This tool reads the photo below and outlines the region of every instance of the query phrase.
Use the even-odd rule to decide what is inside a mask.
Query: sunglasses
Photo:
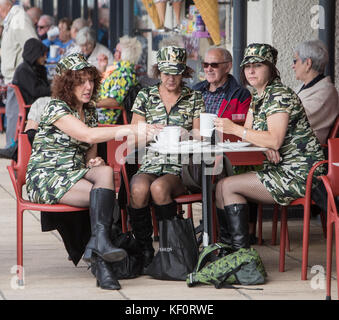
[[[208,68],[210,66],[214,69],[220,68],[219,67],[219,65],[224,64],[229,62],[230,61],[225,61],[223,62],[219,62],[211,63],[203,62],[202,65],[203,68]]]
[[[43,29],[49,27],[47,26],[37,26],[38,29]]]

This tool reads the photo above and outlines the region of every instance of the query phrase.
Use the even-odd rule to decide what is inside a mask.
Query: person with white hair
[[[55,25],[55,20],[52,16],[46,15],[42,15],[39,20],[37,24],[37,32],[39,37],[42,41],[48,38],[47,33],[50,29],[51,27]]]
[[[98,57],[102,54],[106,55],[108,60],[108,65],[112,65],[114,60],[113,55],[109,49],[103,45],[97,42],[96,38],[96,34],[94,30],[88,27],[85,27],[78,31],[76,38],[76,43],[80,48],[81,52],[85,57],[89,63],[95,66],[99,71],[103,72],[104,70],[100,69],[98,61]]]
[[[101,99],[97,102],[99,123],[106,124],[116,124],[118,121],[121,114],[121,110],[117,110],[107,109],[107,108],[121,105],[130,88],[138,84],[135,66],[139,60],[142,52],[142,45],[136,38],[132,38],[128,36],[123,36],[119,41],[116,47],[114,55],[115,63],[113,70],[102,83],[99,98]]]
[[[296,47],[293,63],[293,69],[295,73],[296,79],[302,81],[303,85],[297,91],[305,109],[308,119],[313,130],[321,144],[326,144],[330,130],[336,118],[339,114],[339,100],[338,93],[330,78],[324,75],[326,65],[328,64],[329,58],[328,52],[323,42],[319,40],[304,41]]]
[[[29,38],[38,38],[33,23],[31,19],[21,6],[15,5],[9,0],[0,0],[0,19],[4,21],[4,27],[1,44],[1,72],[4,77],[5,83],[7,85],[11,83],[16,69],[23,61],[22,56],[24,45]],[[19,108],[13,88],[9,87],[8,86],[6,106],[6,117],[7,121],[6,134],[6,145],[5,149],[11,155],[11,148],[15,147],[15,142],[14,141]]]

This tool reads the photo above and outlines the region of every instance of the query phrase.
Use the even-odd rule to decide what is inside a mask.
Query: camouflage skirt
[[[58,204],[63,196],[80,180],[85,176],[89,169],[85,168],[76,170],[61,170],[52,172],[44,169],[34,169],[30,170],[35,174],[28,174],[26,181],[26,186],[28,197],[31,201],[35,203],[46,204]]]
[[[264,165],[263,169],[256,172],[256,174],[259,179],[270,193],[275,201],[276,202],[281,205],[289,205],[293,201],[301,197],[304,197],[306,192],[306,183],[308,172],[296,171],[287,170],[286,167],[279,167],[275,166],[274,168]]]

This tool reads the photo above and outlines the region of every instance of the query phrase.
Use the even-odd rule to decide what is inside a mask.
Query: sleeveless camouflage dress
[[[26,181],[26,186],[29,199],[33,202],[38,203],[54,204],[58,203],[68,190],[81,179],[89,171],[86,167],[86,154],[92,145],[75,140],[63,132],[53,125],[60,118],[67,115],[72,115],[80,119],[78,112],[69,107],[66,103],[60,100],[52,100],[45,109],[42,115],[38,130],[34,140],[31,157],[27,168]],[[85,123],[90,127],[97,127],[97,113],[95,107],[91,105],[84,109],[85,115]]]
[[[284,142],[279,151],[282,161],[276,165],[267,161],[264,162],[263,168],[256,173],[261,182],[262,182],[278,204],[287,205],[294,200],[305,195],[306,181],[309,171],[314,164],[319,161],[324,160],[324,155],[319,142],[310,126],[303,106],[298,96],[290,88],[286,87],[281,83],[280,79],[276,79],[270,84],[266,88],[261,97],[258,96],[255,91],[252,101],[250,111],[253,115],[253,129],[261,131],[268,131],[267,118],[272,115],[278,113],[289,113],[289,122]],[[322,168],[316,172],[315,176],[322,174]]]
[[[167,126],[180,126],[189,131],[191,131],[193,127],[193,120],[199,118],[201,112],[205,112],[205,106],[201,92],[194,91],[187,87],[182,87],[182,93],[177,102],[171,109],[169,114],[167,113],[166,108],[160,97],[159,88],[159,84],[151,87],[143,89],[139,92],[133,105],[132,112],[137,114],[143,116],[148,124],[161,124]],[[167,174],[181,175],[182,166],[177,156],[168,156],[155,153],[147,149],[145,155],[142,160],[142,164],[137,174],[143,173],[161,176]]]

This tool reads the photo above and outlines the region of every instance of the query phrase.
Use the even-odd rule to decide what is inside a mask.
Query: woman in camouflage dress
[[[267,158],[261,170],[247,173],[226,178],[218,183],[216,193],[218,212],[223,214],[227,223],[228,232],[232,246],[236,249],[249,247],[248,226],[248,201],[258,202],[268,204],[274,204],[287,205],[294,200],[305,195],[306,183],[307,176],[312,166],[317,162],[325,159],[319,142],[313,132],[308,121],[303,105],[297,95],[289,88],[282,84],[276,66],[278,53],[276,49],[266,44],[251,44],[246,48],[244,60],[241,65],[242,69],[241,76],[244,84],[251,85],[254,89],[251,106],[244,126],[240,126],[227,119],[216,119],[216,126],[219,131],[235,135],[257,146],[268,148],[266,154]]]
[[[52,91],[53,98],[43,112],[37,133],[34,140],[31,157],[27,168],[26,183],[28,196],[32,202],[52,204],[64,204],[82,207],[89,207],[92,235],[86,249],[90,260],[96,264],[96,276],[98,284],[104,289],[120,289],[119,283],[114,277],[107,265],[106,261],[111,262],[122,260],[126,257],[126,252],[122,249],[114,247],[109,237],[109,233],[112,225],[115,194],[113,175],[113,169],[105,164],[103,160],[97,156],[97,143],[104,142],[119,136],[137,133],[138,128],[132,125],[115,128],[97,128],[97,113],[92,98],[96,96],[100,83],[100,76],[96,68],[88,63],[81,54],[73,54],[61,60],[56,67],[57,73],[54,79]],[[152,129],[149,136],[153,135]]]
[[[138,95],[132,109],[134,113],[132,123],[138,123],[159,124],[165,126],[179,126],[188,131],[200,128],[200,112],[204,112],[205,107],[201,93],[190,89],[182,83],[183,78],[191,76],[192,70],[186,66],[186,49],[170,46],[159,50],[157,54],[157,65],[154,66],[155,76],[160,76],[160,84],[141,90]],[[177,205],[173,198],[185,193],[186,189],[180,177],[181,171],[181,164],[176,160],[147,150],[137,174],[131,180],[131,195],[129,211],[130,221],[135,237],[143,245],[144,263],[145,268],[152,261],[154,254],[152,243],[152,237],[153,230],[149,205],[150,198],[152,198],[157,220],[170,219],[176,216]]]

